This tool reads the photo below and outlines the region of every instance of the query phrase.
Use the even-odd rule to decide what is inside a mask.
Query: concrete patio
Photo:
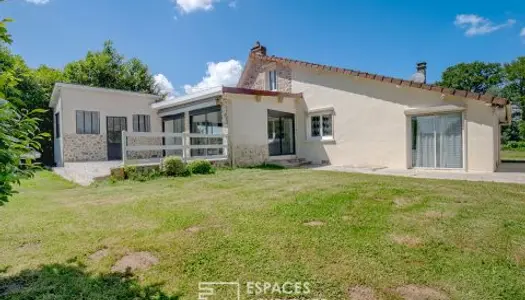
[[[110,176],[111,169],[122,165],[122,161],[100,161],[98,162],[75,162],[65,163],[63,167],[59,167],[53,168],[53,171],[67,180],[71,181],[83,186],[87,186],[94,182],[96,179]]]
[[[437,179],[462,180],[473,181],[498,182],[524,184],[525,184],[525,163],[502,163],[498,169],[498,171],[493,173],[481,172],[468,172],[444,170],[428,170],[414,169],[406,170],[382,168],[368,167],[336,166],[327,166],[313,167],[314,170],[333,171],[368,174],[410,177],[420,178]]]

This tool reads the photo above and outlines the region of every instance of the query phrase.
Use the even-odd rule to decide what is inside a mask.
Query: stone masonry
[[[107,142],[106,135],[78,134],[64,134],[63,141],[64,161],[67,162],[94,161],[103,161],[107,160]]]
[[[253,55],[253,53],[250,57],[251,63],[243,82],[239,82],[239,87],[246,88],[254,89],[263,90],[267,89],[268,72],[273,70],[277,70],[277,87],[278,91],[285,92],[292,92],[292,71],[290,67],[272,62],[273,63],[265,63],[258,59],[258,55]]]
[[[162,146],[162,137],[128,137],[128,146],[136,146],[157,145]],[[159,158],[163,156],[163,152],[159,150],[150,150],[148,151],[128,151],[127,156],[128,159],[140,159]]]

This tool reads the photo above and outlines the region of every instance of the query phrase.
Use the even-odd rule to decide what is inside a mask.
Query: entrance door
[[[294,114],[278,111],[268,110],[268,140],[269,154],[270,156],[289,155],[295,154],[295,118]]]
[[[127,121],[126,117],[117,117],[107,116],[107,142],[108,156],[108,160],[122,160],[122,131],[127,130]]]

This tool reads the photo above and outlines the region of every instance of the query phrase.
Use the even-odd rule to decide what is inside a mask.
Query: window
[[[268,89],[272,91],[276,91],[278,89],[277,84],[277,75],[276,70],[273,70],[268,72]]]
[[[309,115],[309,138],[312,139],[333,140],[333,113],[325,113],[323,114]]]
[[[76,134],[100,134],[100,121],[99,112],[91,111],[76,111]]]
[[[198,134],[210,134],[208,135],[222,134],[222,126],[223,128],[221,109],[219,105],[215,107],[206,108],[190,112],[190,132]],[[191,145],[223,145],[223,137],[218,138],[191,138],[190,141]],[[191,149],[191,156],[208,156],[223,155],[223,148],[213,149],[203,149]]]
[[[133,115],[133,131],[136,132],[150,132],[150,116],[148,115]]]
[[[463,168],[463,138],[462,133],[463,129],[461,113],[446,114],[419,116],[415,116],[411,118],[412,130],[412,166],[426,168]]]
[[[55,137],[56,139],[60,138],[60,113],[57,112],[55,115]]]

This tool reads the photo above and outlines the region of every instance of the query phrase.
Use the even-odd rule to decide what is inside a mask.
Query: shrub
[[[188,168],[192,174],[213,174],[215,171],[214,167],[212,166],[211,162],[210,162],[206,160],[196,160],[188,164]]]
[[[173,176],[177,177],[184,176],[188,176],[192,174],[180,157],[174,156],[168,156],[163,160],[162,165],[162,171],[168,176]]]
[[[511,141],[502,146],[503,150],[514,150],[525,151],[525,141]]]
[[[158,167],[154,166],[127,166],[123,169],[125,179],[133,180],[142,182],[160,177],[162,175]],[[114,178],[117,179],[119,178]]]

